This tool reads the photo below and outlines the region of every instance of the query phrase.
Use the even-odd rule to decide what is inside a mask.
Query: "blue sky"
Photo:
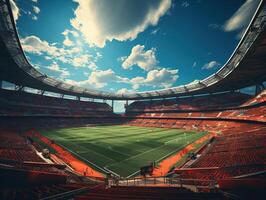
[[[71,84],[89,88],[120,93],[161,89],[180,85],[205,78],[215,72],[223,65],[234,50],[252,17],[260,0],[184,0],[133,0],[67,0],[11,0],[12,7],[22,45],[29,60],[35,67],[44,73],[55,78],[63,80]]]

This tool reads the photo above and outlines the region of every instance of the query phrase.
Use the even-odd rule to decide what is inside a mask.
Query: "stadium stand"
[[[104,200],[125,199],[129,200],[138,199],[149,199],[172,200],[193,199],[197,200],[204,199],[217,199],[217,200],[225,198],[223,194],[217,193],[208,194],[204,193],[194,193],[189,190],[184,188],[164,187],[125,187],[119,186],[121,187],[113,187],[111,188],[106,190],[97,188],[97,190],[95,189],[90,191],[89,193],[85,194],[75,197],[75,200],[83,200],[87,199]]]
[[[199,178],[200,179],[210,179],[210,176],[216,180],[225,179],[225,178],[237,176],[266,170],[265,153],[266,138],[265,131],[266,131],[265,126],[257,125],[240,124],[232,123],[231,125],[227,124],[227,128],[223,130],[222,134],[216,136],[212,143],[208,144],[204,151],[200,152],[197,159],[191,163],[188,168],[184,166],[186,168],[177,169],[177,171],[181,172],[182,176],[186,177],[186,178],[190,176]],[[218,127],[216,131],[220,130]]]
[[[1,159],[6,159],[20,161],[22,161],[43,162],[43,159],[37,155],[31,147],[27,142],[25,138],[19,136],[15,133],[10,131],[2,131],[1,129],[0,135],[0,139],[1,143],[0,144],[0,151]]]
[[[42,155],[37,153],[37,149],[32,145],[33,143],[30,138],[23,134],[13,130],[1,127],[0,136],[0,176],[1,180],[0,187],[0,199],[7,200],[33,200],[45,198],[51,196],[59,195],[61,198],[65,196],[69,198],[88,190],[96,185],[101,185],[101,183],[94,182],[89,180],[83,181],[78,176],[67,170],[65,164],[55,164],[47,161]]]
[[[265,101],[264,99],[265,91],[263,91],[255,97],[243,95],[246,98],[239,98],[242,100],[232,106],[232,104],[225,103],[224,99],[222,104],[215,104],[215,107],[210,108],[207,103],[199,103],[201,98],[193,97],[194,101],[197,102],[202,106],[197,107],[193,104],[188,103],[184,106],[179,104],[179,109],[174,110],[166,109],[167,100],[163,100],[157,103],[140,101],[130,105],[126,115],[129,118],[134,119],[128,122],[128,125],[173,128],[183,128],[189,130],[202,130],[215,132],[218,134],[212,139],[212,143],[209,143],[196,154],[197,159],[190,159],[182,166],[175,169],[175,173],[184,179],[214,180],[218,181],[239,176],[247,175],[247,177],[251,176],[255,173],[265,172],[266,168],[265,158],[266,130],[263,124],[265,121]],[[240,93],[231,93],[230,98],[234,99],[238,99]],[[139,108],[139,103],[147,106]],[[236,94],[236,98],[232,97]],[[160,103],[164,105],[160,107]],[[154,107],[150,107],[151,103]],[[168,101],[173,102],[173,100]]]
[[[183,98],[169,99],[160,100],[144,101],[136,101],[131,104],[126,108],[128,112],[132,111],[136,112],[141,111],[156,111],[179,110],[186,110],[190,111],[203,110],[209,110],[213,109],[224,108],[237,107],[251,98],[251,96],[237,92],[228,92],[230,93],[226,93],[210,95],[199,96]]]
[[[265,98],[262,97],[266,94],[264,89],[261,93],[254,97],[248,95],[237,93],[230,93],[228,102],[226,98],[226,94],[223,98],[219,95],[211,95],[203,97],[193,97],[193,102],[191,103],[191,98],[182,98],[183,104],[177,99],[174,101],[179,102],[175,104],[173,100],[159,100],[154,105],[153,101],[138,101],[133,103],[127,107],[126,112],[126,117],[142,118],[144,119],[149,118],[162,119],[160,120],[163,124],[167,124],[167,121],[164,121],[164,119],[206,119],[221,119],[244,120],[257,121],[261,122],[265,122],[266,118],[265,117],[266,105]],[[217,100],[215,102],[212,106],[208,99],[216,99],[224,99],[219,104]],[[228,104],[232,99],[238,99],[237,104]],[[174,103],[169,107],[164,105],[169,105],[169,103]],[[198,102],[195,105],[194,102]],[[140,107],[144,105],[144,107]]]
[[[58,116],[62,117],[69,116],[94,116],[98,117],[109,116],[113,115],[112,109],[109,105],[105,103],[101,103],[81,101],[72,100],[46,96],[27,93],[25,92],[18,92],[9,90],[1,89],[0,92],[0,115],[5,116]]]

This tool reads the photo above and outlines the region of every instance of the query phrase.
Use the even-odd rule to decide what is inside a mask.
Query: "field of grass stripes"
[[[53,140],[58,144],[62,145],[78,154],[82,157],[90,161],[103,168],[105,167],[124,177],[125,177],[137,171],[140,167],[148,164],[154,161],[158,161],[165,156],[175,152],[206,134],[205,132],[199,132],[187,131],[179,129],[156,128],[146,127],[120,126],[98,126],[96,127],[85,127],[60,129],[45,131],[40,131],[43,135]]]

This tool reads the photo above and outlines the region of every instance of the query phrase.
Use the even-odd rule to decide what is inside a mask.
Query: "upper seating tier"
[[[137,112],[160,111],[167,111],[171,110],[182,111],[190,111],[211,110],[224,109],[244,106],[248,106],[263,102],[266,100],[266,93],[265,91],[256,97],[238,92],[232,92],[217,94],[189,97],[184,98],[168,99],[159,100],[145,101],[136,101],[127,106],[126,111],[129,112]]]
[[[106,103],[93,102],[73,100],[53,97],[35,94],[28,93],[20,91],[15,91],[0,89],[0,116],[61,116],[91,116],[98,115],[99,117],[112,115],[112,108]]]

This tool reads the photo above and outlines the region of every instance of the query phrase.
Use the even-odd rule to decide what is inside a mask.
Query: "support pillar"
[[[149,110],[151,108],[153,103],[153,99],[150,99]]]
[[[111,108],[112,106],[112,110],[114,113],[114,100],[110,100],[112,101],[111,105],[112,104]]]
[[[15,85],[15,90],[18,91],[23,91],[24,90],[24,86],[19,85]]]
[[[43,90],[38,90],[37,94],[42,95],[43,95],[45,91]]]

